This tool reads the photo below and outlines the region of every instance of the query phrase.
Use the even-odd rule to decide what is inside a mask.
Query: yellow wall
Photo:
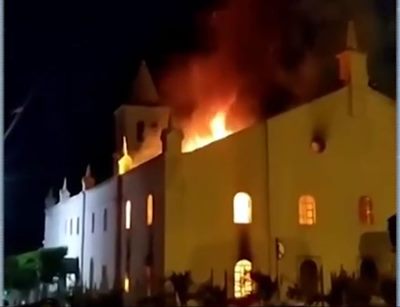
[[[175,130],[167,136],[167,148],[163,155],[136,168],[126,176],[130,178],[124,185],[124,195],[132,198],[133,211],[137,202],[144,205],[139,210],[141,218],[133,223],[142,229],[133,233],[133,241],[142,241],[135,246],[134,274],[143,276],[144,236],[144,211],[145,197],[152,189],[154,194],[156,240],[153,247],[157,250],[157,274],[167,276],[173,272],[191,271],[195,282],[202,282],[208,279],[213,268],[215,282],[222,284],[225,269],[228,273],[229,290],[232,295],[234,264],[240,259],[240,232],[245,231],[250,239],[250,255],[254,269],[275,275],[274,238],[279,237],[285,246],[286,254],[279,267],[285,284],[297,282],[300,261],[312,257],[323,267],[325,289],[329,288],[329,274],[340,269],[342,264],[346,270],[353,272],[358,270],[360,259],[359,245],[362,236],[374,244],[381,244],[380,250],[381,262],[389,262],[389,240],[386,233],[387,218],[395,212],[395,108],[393,102],[364,86],[351,92],[346,88],[275,117],[190,153],[181,154],[181,135]],[[233,224],[233,197],[238,192],[247,192],[252,198],[252,223],[246,226]],[[315,197],[317,204],[317,224],[312,226],[299,226],[298,221],[298,198],[307,194]],[[358,199],[365,195],[371,197],[374,205],[375,224],[371,226],[361,225],[358,219]],[[327,144],[326,150],[320,154],[312,152],[310,145],[315,131],[322,132]],[[382,266],[381,270],[388,271],[390,266]],[[350,107],[355,101],[358,108]]]
[[[269,242],[268,238],[269,228],[267,206],[266,133],[263,125],[257,125],[191,153],[179,154],[180,148],[177,143],[170,151],[174,150],[175,154],[169,153],[166,174],[166,259],[165,265],[166,271],[181,271],[190,269],[196,282],[206,281],[210,276],[210,270],[214,268],[214,276],[216,281],[222,284],[224,271],[228,270],[230,282],[232,282],[234,265],[239,259],[239,229],[247,229],[251,239],[251,247],[254,268],[269,271]],[[233,223],[233,197],[238,192],[248,192],[252,198],[253,206],[253,220],[251,224],[241,228]]]
[[[232,284],[234,263],[239,259],[239,229],[247,229],[251,241],[253,267],[267,273],[275,274],[274,238],[279,237],[285,245],[286,254],[280,265],[284,284],[297,282],[299,265],[302,260],[311,257],[323,266],[325,288],[329,288],[329,274],[340,269],[342,264],[347,271],[354,272],[358,270],[360,259],[359,249],[361,236],[366,234],[374,240],[383,242],[380,251],[382,262],[390,259],[389,242],[386,232],[387,218],[395,212],[395,112],[393,103],[382,96],[366,88],[364,110],[360,114],[350,115],[348,87],[328,96],[297,108],[191,153],[180,154],[179,138],[175,135],[166,154],[165,229],[165,272],[191,270],[195,281],[200,282],[208,279],[213,268],[216,282],[222,283],[224,270],[228,270],[228,281]],[[253,201],[253,223],[241,228],[233,223],[233,196],[240,191],[249,193]],[[317,203],[317,224],[310,227],[298,225],[298,198],[306,194],[314,195]],[[373,199],[375,222],[373,226],[361,225],[358,219],[358,200],[363,194]],[[323,153],[317,154],[310,150],[311,140],[316,130],[325,132],[327,147]],[[390,265],[380,267],[385,271],[390,270]]]
[[[346,270],[357,271],[359,263],[359,246],[361,234],[368,232],[386,232],[387,218],[395,212],[395,105],[370,89],[365,102],[365,112],[357,117],[351,117],[348,112],[348,89],[346,88],[331,95],[276,117],[268,121],[269,152],[271,207],[273,235],[281,238],[286,247],[286,255],[282,262],[281,271],[289,281],[295,281],[301,256],[314,256],[322,263],[325,273],[325,285],[328,285],[328,274],[332,271],[337,271],[342,264]],[[310,194],[315,197],[317,204],[317,224],[310,227],[298,225],[298,198],[305,194]],[[373,200],[375,221],[374,226],[362,226],[358,219],[358,198],[364,195],[370,196]],[[309,149],[313,131],[318,127],[326,131],[326,151],[320,154],[314,153]]]

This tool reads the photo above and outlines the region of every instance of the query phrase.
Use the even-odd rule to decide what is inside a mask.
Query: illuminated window
[[[365,225],[372,225],[374,222],[373,210],[373,206],[371,198],[367,196],[361,196],[359,200],[359,218],[361,223]]]
[[[247,296],[252,293],[253,289],[253,282],[252,282],[250,274],[252,269],[252,263],[248,260],[242,259],[236,263],[234,270],[234,297],[239,298]]]
[[[299,224],[302,225],[312,225],[316,223],[316,205],[315,200],[312,196],[308,195],[304,195],[306,196],[301,196],[299,200]]]
[[[128,200],[126,203],[125,208],[125,227],[126,229],[130,229],[131,227],[131,201]]]
[[[125,257],[126,257],[125,269],[124,288],[125,292],[129,292],[131,287],[130,282],[129,275],[130,275],[131,251],[130,237],[128,236],[126,239],[126,253]]]
[[[251,198],[248,194],[243,192],[238,192],[234,197],[234,202],[233,207],[234,215],[233,219],[235,224],[247,224],[251,223],[252,219],[252,202]]]
[[[128,276],[125,276],[124,281],[124,290],[127,294],[129,291],[130,285],[130,281]]]
[[[152,225],[153,221],[153,197],[150,193],[147,198],[147,225]]]

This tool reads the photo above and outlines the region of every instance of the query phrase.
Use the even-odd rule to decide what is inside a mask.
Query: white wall
[[[60,203],[46,209],[46,219],[45,232],[44,247],[57,247],[64,246],[68,247],[68,253],[66,257],[75,258],[81,258],[81,253],[82,227],[83,221],[82,217],[83,201],[83,194],[81,193],[74,196],[64,202]],[[77,225],[79,220],[79,228]],[[71,227],[71,220],[72,222],[72,230]]]
[[[116,178],[114,178],[90,190],[82,192],[63,202],[46,209],[45,239],[44,247],[55,247],[64,246],[68,247],[68,253],[66,257],[79,258],[81,272],[84,286],[89,288],[89,282],[90,260],[93,259],[94,269],[94,273],[93,277],[94,285],[97,289],[104,288],[110,289],[114,284],[115,267],[116,235],[116,205],[117,198],[116,191]],[[107,228],[105,232],[103,223],[104,219],[103,214],[105,209],[107,209]],[[102,278],[102,267],[106,265],[107,278]],[[92,212],[95,216],[95,223],[94,232],[92,232]],[[84,244],[84,252],[82,258],[82,244]],[[79,233],[77,228],[78,218],[79,220]],[[72,234],[71,231],[71,219],[72,221]]]
[[[85,192],[85,214],[84,253],[84,263],[82,275],[84,285],[89,288],[90,282],[90,262],[93,258],[93,279],[95,288],[104,290],[112,288],[114,284],[115,272],[115,258],[117,237],[116,228],[117,185],[117,178],[113,178]],[[104,222],[103,217],[105,209],[107,212],[107,227],[104,231]],[[102,278],[102,267],[106,266],[106,279]],[[95,218],[94,227],[94,231],[92,231],[92,213]]]

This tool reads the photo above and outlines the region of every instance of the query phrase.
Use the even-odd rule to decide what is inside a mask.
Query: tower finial
[[[67,186],[67,177],[65,177],[63,181],[63,183],[62,190],[67,191],[68,191]]]
[[[123,138],[123,155],[118,161],[118,174],[121,175],[133,168],[133,161],[129,155],[128,150],[127,144],[127,140],[125,136]]]
[[[126,136],[123,136],[123,153],[124,157],[126,155],[128,155],[128,149]]]
[[[86,170],[86,172],[82,179],[82,190],[84,191],[89,189],[95,186],[95,180],[91,174],[91,169],[90,164],[88,164]]]
[[[173,128],[173,126],[172,117],[171,112],[168,116],[168,121],[167,128],[170,132]]]
[[[67,184],[67,177],[65,177],[63,183],[63,185],[60,191],[59,192],[59,201],[61,202],[70,197],[70,192],[68,191]]]
[[[53,188],[50,188],[48,193],[45,199],[45,205],[46,207],[50,207],[56,204],[56,200],[53,193]]]
[[[359,47],[358,44],[357,36],[354,22],[355,21],[351,20],[348,22],[347,29],[347,36],[346,45],[347,49],[354,50],[358,50]]]
[[[89,163],[86,168],[85,176],[91,177],[89,176],[91,176],[91,167]]]

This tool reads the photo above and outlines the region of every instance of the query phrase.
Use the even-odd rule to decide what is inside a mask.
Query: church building
[[[117,287],[124,288],[128,302],[153,293],[162,287],[161,279],[173,272],[191,271],[194,281],[199,283],[207,280],[212,270],[215,284],[227,284],[228,296],[243,297],[252,291],[252,279],[243,279],[251,269],[278,277],[282,287],[305,281],[326,293],[330,288],[330,274],[341,269],[359,274],[366,261],[373,264],[381,274],[393,273],[395,262],[386,228],[387,218],[396,212],[396,109],[394,101],[369,87],[366,55],[357,49],[355,36],[350,27],[347,48],[338,57],[343,87],[334,92],[265,120],[193,151],[182,151],[183,133],[173,125],[168,107],[158,105],[159,98],[145,64],[141,66],[136,83],[135,105],[123,105],[115,112],[117,148],[114,177],[96,186],[89,167],[83,181],[82,193],[70,197],[65,184],[61,191],[59,203],[46,205],[45,247],[68,246],[68,257],[78,258],[84,287],[104,291]]]

